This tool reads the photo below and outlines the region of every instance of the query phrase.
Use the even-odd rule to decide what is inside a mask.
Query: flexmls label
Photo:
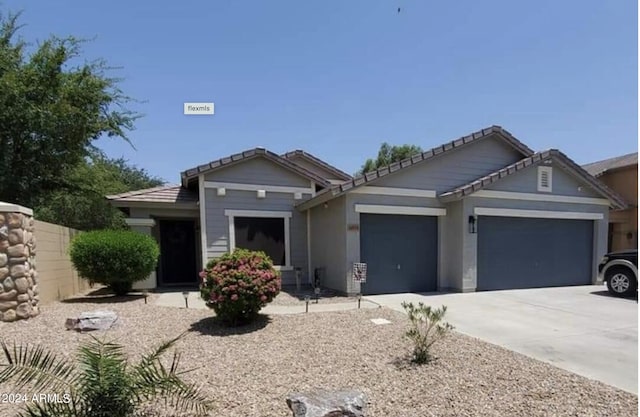
[[[184,115],[214,115],[214,102],[209,103],[205,103],[199,102],[201,103],[184,103]]]

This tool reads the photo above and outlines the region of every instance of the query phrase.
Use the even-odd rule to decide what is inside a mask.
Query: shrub
[[[227,324],[234,326],[249,323],[257,317],[259,310],[273,300],[281,289],[281,281],[279,272],[274,269],[271,259],[263,252],[254,252],[244,249],[237,249],[232,253],[227,253],[216,259],[210,261],[205,270],[200,273],[201,280],[201,296],[208,306],[213,309],[218,317]]]
[[[57,401],[27,402],[24,416],[43,417],[47,416],[70,417],[131,417],[144,405],[154,400],[162,399],[179,411],[187,411],[191,415],[206,413],[211,404],[195,385],[184,382],[181,377],[186,371],[180,370],[180,355],[175,352],[168,368],[163,363],[162,357],[183,335],[163,343],[145,355],[135,364],[130,364],[121,345],[92,338],[80,347],[76,363],[64,356],[58,356],[39,346],[19,345],[9,346],[0,340],[0,348],[4,361],[0,361],[0,385],[13,381],[17,391],[30,387],[35,392],[55,392],[60,396]]]
[[[420,301],[417,307],[412,303],[403,302],[402,306],[407,312],[411,327],[404,335],[413,342],[413,348],[412,361],[419,364],[429,363],[432,358],[429,351],[433,344],[444,337],[454,327],[448,323],[440,323],[447,311],[447,307],[443,305],[441,308],[433,309]]]
[[[134,282],[144,280],[155,269],[159,253],[159,247],[152,237],[131,231],[117,230],[100,230],[82,233],[75,237],[71,243],[70,254],[71,260],[80,275],[92,283],[100,283],[108,286],[118,295],[123,295],[130,291]]]

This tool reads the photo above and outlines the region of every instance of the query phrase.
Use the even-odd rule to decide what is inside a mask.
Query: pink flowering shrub
[[[230,325],[237,325],[249,323],[256,318],[260,309],[273,300],[280,291],[281,287],[281,280],[279,272],[274,269],[271,259],[263,252],[255,252],[244,249],[236,249],[231,253],[227,253],[216,259],[209,261],[205,269],[200,273],[201,283],[200,288],[201,296],[209,308],[213,308],[219,318]]]

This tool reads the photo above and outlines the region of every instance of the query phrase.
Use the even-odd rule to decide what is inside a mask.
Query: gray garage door
[[[364,294],[398,293],[403,292],[422,292],[435,291],[437,284],[437,218],[432,216],[393,215],[378,214],[360,214],[360,229],[361,261],[367,263],[367,282],[361,286]]]
[[[477,264],[477,290],[490,290],[528,288],[555,286],[584,285],[592,284],[592,257],[593,221],[588,220],[541,219],[480,216],[477,225],[478,241]]]

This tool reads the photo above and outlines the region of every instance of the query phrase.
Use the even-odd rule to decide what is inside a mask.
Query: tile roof
[[[439,197],[443,202],[457,200],[474,193],[502,179],[525,169],[533,165],[537,165],[543,161],[551,159],[558,163],[568,171],[591,185],[593,188],[611,201],[613,207],[618,208],[625,208],[628,204],[622,197],[604,184],[596,179],[592,176],[563,153],[556,149],[552,149],[536,153],[513,164],[447,192],[440,194]]]
[[[274,153],[263,148],[255,148],[250,150],[245,151],[204,164],[187,170],[181,173],[184,186],[188,180],[196,177],[200,174],[218,169],[235,164],[242,161],[257,157],[263,157],[270,160],[279,165],[324,186],[330,185],[327,180],[312,172]]]
[[[299,204],[300,209],[306,209],[343,194],[354,188],[370,183],[378,179],[398,171],[431,159],[471,143],[476,142],[491,135],[496,134],[508,144],[517,150],[524,156],[530,156],[535,152],[517,139],[506,130],[500,126],[494,125],[459,138],[406,159],[356,177],[338,185],[334,185],[321,192],[311,199]]]
[[[121,202],[139,202],[162,203],[196,203],[198,199],[197,193],[188,189],[184,188],[179,185],[168,185],[133,191],[115,195],[110,195],[106,197],[109,200]]]
[[[638,164],[638,152],[628,154],[595,162],[583,165],[582,167],[593,176],[598,177],[611,170],[622,168]]]
[[[297,156],[301,156],[332,173],[338,178],[346,181],[352,178],[350,175],[307,152],[302,150],[296,150],[280,155],[286,159],[290,159]]]

